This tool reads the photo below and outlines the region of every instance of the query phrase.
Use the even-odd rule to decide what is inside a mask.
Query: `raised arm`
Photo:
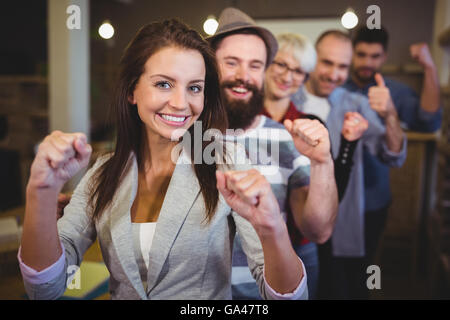
[[[334,165],[330,150],[330,143],[328,131],[319,121],[306,119],[296,119],[294,122],[286,120],[284,124],[293,137],[296,149],[302,154],[309,158],[311,162],[310,169],[310,186],[298,188],[290,191],[289,202],[295,223],[300,230],[309,240],[319,243],[324,243],[331,235],[334,227],[338,206],[338,197],[337,188],[335,180]]]
[[[404,134],[399,121],[397,112],[391,97],[389,89],[386,86],[383,77],[378,72],[375,76],[376,86],[372,86],[369,90],[368,95],[370,107],[377,112],[377,113],[384,121],[386,129],[386,142],[389,152],[398,153],[402,150]]]
[[[339,203],[344,196],[348,183],[353,165],[353,155],[359,140],[363,134],[368,128],[369,125],[367,120],[360,114],[356,112],[346,112],[341,133],[341,142],[338,155],[334,162],[335,166],[335,177],[338,191]]]
[[[418,62],[423,67],[424,71],[424,76],[421,95],[421,108],[425,111],[432,113],[437,112],[440,108],[440,87],[439,83],[437,70],[428,47],[427,43],[417,43],[410,46],[410,51],[412,58]]]
[[[292,247],[286,225],[280,213],[277,200],[272,192],[269,182],[255,169],[243,171],[229,171],[225,173],[217,171],[217,185],[218,189],[230,207],[237,213],[251,224],[259,238],[262,246],[264,258],[264,275],[266,280],[266,284],[276,292],[280,294],[284,294],[293,293],[298,288],[304,277],[302,264]]]
[[[62,254],[62,250],[57,229],[57,205],[58,195],[64,184],[79,171],[88,164],[92,149],[87,143],[85,135],[81,133],[66,134],[59,131],[55,131],[46,137],[40,145],[36,156],[32,164],[26,192],[26,209],[21,246],[21,260],[29,267],[37,271],[41,271],[56,262]]]

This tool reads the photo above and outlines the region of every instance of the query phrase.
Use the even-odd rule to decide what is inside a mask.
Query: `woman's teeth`
[[[166,120],[168,121],[177,122],[183,122],[185,121],[187,117],[178,117],[166,115],[165,114],[161,114],[161,117]]]

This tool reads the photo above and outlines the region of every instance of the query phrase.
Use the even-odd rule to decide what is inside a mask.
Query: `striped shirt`
[[[257,127],[247,130],[244,134],[235,136],[231,135],[225,136],[225,140],[235,142],[243,145],[252,164],[260,173],[264,175],[271,185],[273,191],[278,201],[283,217],[286,222],[286,205],[288,189],[293,189],[309,185],[310,160],[306,157],[300,154],[295,147],[292,137],[282,124],[274,121],[266,116],[260,115],[260,122]]]
[[[225,140],[235,142],[243,145],[252,164],[260,173],[264,175],[271,185],[272,190],[278,201],[279,207],[285,221],[287,221],[287,210],[288,201],[287,196],[289,190],[309,185],[310,167],[310,160],[306,157],[300,154],[295,147],[292,137],[283,125],[263,115],[260,115],[260,123],[254,128],[247,130],[244,134],[238,135],[229,135],[225,136]],[[239,240],[239,235],[237,235],[234,242],[233,258],[232,285],[252,282],[256,284],[248,269],[246,257]]]

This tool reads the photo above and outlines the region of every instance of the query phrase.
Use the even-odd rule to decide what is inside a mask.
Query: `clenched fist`
[[[330,142],[328,130],[325,127],[320,121],[307,119],[297,119],[293,121],[289,120],[284,120],[284,125],[292,136],[297,150],[302,154],[309,158],[311,161],[315,161],[319,163],[324,163],[330,160],[331,155],[330,152]]]
[[[281,215],[277,200],[272,191],[270,184],[264,176],[255,169],[245,171],[228,171],[226,172],[216,171],[217,187],[227,203],[231,208],[241,216],[250,222],[255,229],[259,236],[264,236],[265,231],[277,229],[280,223],[285,223]]]
[[[370,87],[368,93],[368,97],[371,108],[377,112],[383,119],[389,114],[395,111],[394,107],[389,90],[386,86],[383,78],[380,73],[375,73],[375,80],[377,85]]]
[[[368,128],[369,124],[367,120],[363,116],[357,112],[346,112],[341,133],[347,141],[355,141],[361,138],[361,137]]]
[[[91,146],[87,143],[87,137],[82,133],[64,133],[60,131],[54,131],[44,139],[39,146],[37,154],[32,164],[30,174],[29,185],[35,188],[48,188],[53,189],[58,192],[62,189],[63,185],[79,171],[88,165],[92,150]]]
[[[417,43],[411,45],[410,48],[411,57],[424,67],[424,68],[433,67],[435,66],[428,46],[426,43]]]

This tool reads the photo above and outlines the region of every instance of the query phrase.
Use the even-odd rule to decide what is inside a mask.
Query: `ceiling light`
[[[206,34],[210,35],[214,35],[218,27],[218,23],[214,16],[209,16],[203,25],[203,28]]]
[[[109,39],[113,37],[114,33],[114,29],[112,25],[108,22],[106,21],[99,27],[98,31],[99,35],[104,39]]]
[[[345,29],[352,29],[357,26],[358,22],[358,18],[354,11],[352,9],[348,9],[344,14],[341,19],[341,22]]]

